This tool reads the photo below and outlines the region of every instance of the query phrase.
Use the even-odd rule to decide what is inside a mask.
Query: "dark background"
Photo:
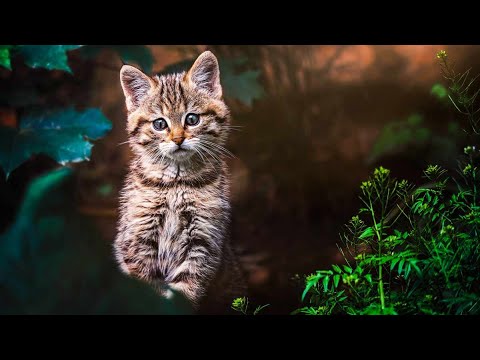
[[[480,46],[411,45],[299,46],[226,46],[149,46],[154,56],[153,72],[160,72],[168,65],[194,57],[207,48],[220,57],[232,58],[243,56],[248,58],[248,68],[260,70],[259,81],[265,92],[249,106],[233,100],[227,101],[233,113],[233,124],[242,127],[231,134],[228,147],[237,157],[230,160],[233,212],[231,235],[239,250],[248,277],[250,301],[254,304],[271,303],[264,313],[288,313],[298,307],[303,283],[296,275],[302,276],[342,259],[336,247],[342,227],[358,210],[360,204],[357,198],[360,184],[375,166],[382,165],[391,169],[394,176],[421,182],[422,168],[433,162],[454,168],[454,157],[463,144],[448,131],[449,124],[457,119],[431,92],[432,85],[443,81],[435,54],[444,48],[455,61],[460,72],[471,66],[476,74],[480,64]],[[109,244],[114,240],[117,217],[118,192],[122,185],[130,155],[128,145],[119,145],[126,141],[124,100],[119,81],[121,62],[116,54],[107,51],[95,60],[84,61],[73,56],[69,61],[77,80],[48,100],[52,104],[65,105],[73,101],[80,106],[99,107],[113,124],[113,130],[104,138],[95,142],[91,161],[70,165],[76,172],[75,195],[78,211],[90,218],[100,232],[102,240]],[[51,159],[40,156],[20,166],[2,186],[2,231],[11,223],[28,182],[46,169],[57,166]],[[373,156],[373,149],[385,125],[395,121],[405,121],[413,114],[419,114],[431,136],[421,141],[408,141]],[[0,107],[1,122],[15,121],[17,114]],[[49,86],[60,86],[64,75],[53,72]],[[26,75],[20,63],[15,78],[8,81],[22,81]],[[7,77],[0,72],[4,91],[8,91]],[[47,76],[40,71],[38,77]]]

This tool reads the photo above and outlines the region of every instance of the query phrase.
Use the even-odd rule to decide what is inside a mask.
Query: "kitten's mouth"
[[[192,153],[189,149],[186,149],[182,147],[178,147],[172,151],[171,154],[172,157],[178,160],[182,160],[186,159],[190,157]]]

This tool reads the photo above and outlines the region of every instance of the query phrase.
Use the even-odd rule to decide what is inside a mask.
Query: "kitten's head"
[[[225,152],[223,148],[229,132],[229,111],[222,99],[222,88],[220,82],[220,74],[217,59],[209,50],[199,56],[188,72],[151,77],[132,66],[124,65],[120,72],[121,84],[125,95],[128,114],[127,130],[129,134],[129,141],[134,152],[150,164],[165,162],[183,163],[187,164],[194,162],[200,163],[204,160],[211,162],[218,161]]]

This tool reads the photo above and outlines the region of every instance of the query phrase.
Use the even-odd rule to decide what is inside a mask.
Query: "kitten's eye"
[[[167,128],[168,125],[165,119],[161,118],[153,121],[152,125],[155,131],[161,131]]]
[[[187,115],[185,119],[185,124],[189,126],[194,126],[198,124],[200,120],[200,119],[199,115],[192,113],[187,114]]]

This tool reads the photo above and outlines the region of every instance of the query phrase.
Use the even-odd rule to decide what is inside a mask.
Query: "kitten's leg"
[[[117,262],[122,272],[126,274],[126,275],[130,275],[130,271],[125,261],[124,260],[124,254],[125,252],[123,248],[125,245],[125,241],[123,235],[118,235],[114,242],[114,255]]]
[[[193,239],[194,244],[187,255],[186,259],[167,280],[169,287],[174,290],[180,292],[197,308],[201,300],[204,296],[210,282],[213,278],[220,264],[221,254],[221,249],[214,240],[207,240]]]
[[[156,243],[155,243],[149,238],[136,237],[130,234],[130,236],[124,236],[117,238],[114,244],[115,256],[121,270],[126,274],[147,282],[153,285],[153,281],[156,279],[157,259]]]
[[[202,302],[200,312],[202,314],[232,314],[231,307],[232,301],[236,298],[246,296],[248,295],[246,282],[235,252],[231,245],[227,243],[224,248],[222,259],[222,263],[219,268],[215,278],[207,292],[207,297]]]

